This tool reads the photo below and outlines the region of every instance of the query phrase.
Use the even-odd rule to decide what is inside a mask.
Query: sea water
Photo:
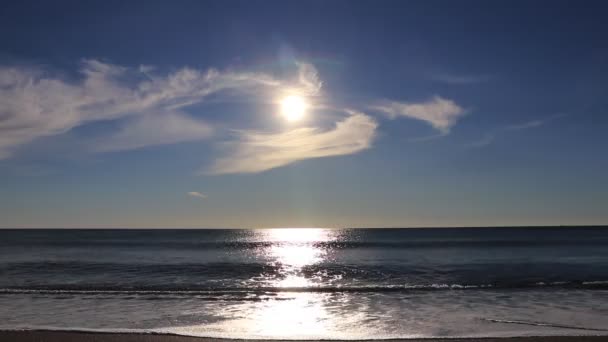
[[[199,230],[0,230],[0,329],[56,329],[106,331],[158,332],[210,337],[292,339],[359,339],[552,335],[608,335],[608,227],[539,228],[329,229]]]

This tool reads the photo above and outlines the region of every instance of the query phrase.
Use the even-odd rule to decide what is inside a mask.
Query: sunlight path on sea
[[[315,246],[315,242],[326,241],[330,239],[326,229],[303,229],[285,228],[267,230],[263,232],[265,240],[273,242],[271,247],[261,251],[275,260],[274,262],[281,267],[280,278],[274,282],[274,286],[284,288],[301,288],[312,286],[311,281],[301,274],[302,268],[322,261],[327,251]],[[300,336],[325,336],[327,331],[324,325],[329,317],[321,302],[312,298],[315,294],[307,293],[295,293],[291,300],[275,300],[261,307],[259,311],[254,314],[256,319],[249,323],[250,327],[262,334],[273,336],[288,336],[295,333]]]
[[[325,307],[323,298],[327,296],[308,292],[283,292],[267,300],[242,305],[238,312],[231,312],[224,316],[234,318],[202,327],[207,333],[217,330],[218,333],[224,331],[240,332],[242,336],[250,336],[260,338],[279,338],[287,336],[294,336],[307,339],[318,339],[328,336],[329,330],[337,322],[332,322],[332,317]],[[315,286],[302,272],[304,267],[323,262],[327,254],[327,250],[319,246],[319,243],[335,240],[335,233],[326,229],[304,228],[284,228],[255,231],[259,236],[255,239],[271,243],[255,251],[257,257],[267,260],[281,271],[268,276],[268,283],[270,287],[300,289]],[[198,327],[190,327],[191,333],[196,331]]]

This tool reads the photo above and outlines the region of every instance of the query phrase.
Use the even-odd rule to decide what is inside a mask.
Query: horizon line
[[[608,228],[608,224],[592,224],[588,225],[504,225],[484,226],[480,225],[474,226],[421,226],[399,227],[395,226],[375,227],[250,227],[246,228],[238,227],[0,227],[0,230],[254,230],[277,229],[457,229],[510,228]]]

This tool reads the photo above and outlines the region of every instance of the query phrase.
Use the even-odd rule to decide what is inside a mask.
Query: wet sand
[[[71,332],[57,331],[37,331],[0,331],[0,341],[5,342],[180,342],[243,341],[239,340],[205,338],[158,334],[114,333]],[[450,342],[601,342],[608,341],[608,335],[606,336],[558,336],[524,337],[486,338],[477,338],[415,339],[391,340],[392,341],[417,342],[449,341]],[[279,340],[254,340],[262,342],[276,342]]]

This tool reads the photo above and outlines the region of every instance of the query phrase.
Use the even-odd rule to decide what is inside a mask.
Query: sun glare
[[[301,120],[304,116],[307,108],[308,107],[306,102],[301,96],[288,96],[281,100],[280,104],[281,110],[281,115],[288,121],[293,122]]]

